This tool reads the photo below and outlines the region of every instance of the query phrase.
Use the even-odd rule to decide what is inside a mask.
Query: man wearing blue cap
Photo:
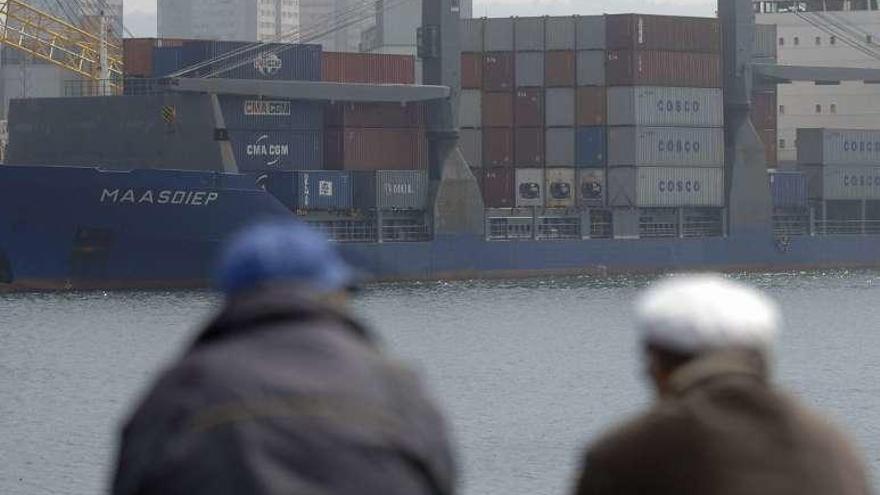
[[[119,495],[174,494],[289,494],[341,495],[454,494],[454,465],[442,417],[412,373],[380,352],[369,332],[345,312],[345,300],[354,280],[350,269],[324,239],[302,224],[286,221],[259,225],[242,233],[229,245],[217,274],[217,286],[226,297],[226,305],[179,361],[163,374],[124,428],[113,492]]]

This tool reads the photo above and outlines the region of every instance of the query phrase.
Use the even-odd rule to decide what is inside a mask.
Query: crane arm
[[[110,86],[115,90],[121,89],[123,77],[123,61],[121,48],[118,44],[110,43],[106,36],[96,35],[57,17],[34,7],[21,0],[0,0],[0,43],[27,53],[36,58],[66,69],[94,81],[109,79]],[[106,52],[106,67],[102,66],[102,47]]]

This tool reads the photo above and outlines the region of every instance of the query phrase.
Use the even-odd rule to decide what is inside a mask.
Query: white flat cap
[[[638,300],[636,312],[636,323],[644,342],[667,350],[687,354],[698,354],[706,351],[738,347],[769,351],[773,345],[780,326],[780,316],[776,304],[760,291],[743,284],[731,281],[716,275],[701,275],[677,277],[661,282],[646,291]]]

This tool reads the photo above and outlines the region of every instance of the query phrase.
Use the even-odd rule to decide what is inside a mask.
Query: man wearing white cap
[[[845,437],[825,421],[771,385],[769,375],[771,352],[780,321],[776,306],[757,290],[716,276],[696,276],[669,279],[644,293],[637,306],[637,325],[642,335],[647,371],[659,398],[649,411],[613,431],[590,448],[576,490],[576,494],[721,494],[728,495],[753,494],[786,495],[816,494],[859,495],[871,493],[862,463]]]

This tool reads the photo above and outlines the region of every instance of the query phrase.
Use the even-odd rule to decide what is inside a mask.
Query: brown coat
[[[717,353],[690,362],[674,373],[670,382],[671,393],[648,412],[612,432],[589,450],[576,494],[612,494],[791,495],[817,494],[862,495],[871,492],[863,465],[846,439],[828,423],[770,385],[759,359],[736,353]]]

